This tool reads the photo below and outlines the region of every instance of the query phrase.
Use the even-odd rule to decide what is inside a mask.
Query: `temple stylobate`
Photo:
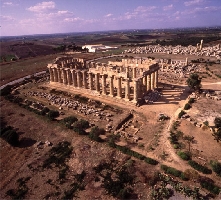
[[[93,91],[100,95],[110,96],[109,97],[122,99],[130,102],[137,103],[147,92],[155,89],[158,85],[158,73],[159,67],[158,63],[152,60],[148,59],[139,58],[133,59],[122,59],[121,62],[110,62],[106,63],[92,62],[90,61],[86,62],[82,59],[73,58],[69,57],[62,57],[56,59],[54,63],[48,64],[48,68],[50,73],[50,82],[51,84],[55,83],[59,84],[59,87],[70,87],[81,89],[85,92],[89,91]]]

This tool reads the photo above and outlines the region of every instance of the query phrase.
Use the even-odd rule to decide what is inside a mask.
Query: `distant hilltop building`
[[[82,49],[86,49],[84,48],[88,49],[88,52],[91,52],[104,51],[111,49],[116,49],[119,47],[104,46],[106,45],[99,44],[96,44],[92,45],[86,45],[82,46]]]

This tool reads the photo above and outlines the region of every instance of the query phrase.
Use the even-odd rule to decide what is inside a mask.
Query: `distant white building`
[[[113,47],[107,46],[100,44],[97,44],[93,45],[86,45],[82,46],[82,49],[87,48],[88,49],[88,53],[89,52],[104,51],[110,49],[116,49],[119,47]]]

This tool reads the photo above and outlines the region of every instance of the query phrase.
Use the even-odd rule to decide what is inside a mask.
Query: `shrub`
[[[190,104],[194,103],[195,102],[194,98],[190,98],[188,102]]]
[[[161,169],[165,171],[165,173],[167,173],[173,175],[177,177],[179,177],[182,172],[178,170],[177,170],[174,168],[170,167],[166,165],[161,165]]]
[[[192,106],[188,103],[186,103],[184,107],[184,110],[189,110],[191,107]]]
[[[212,172],[212,170],[204,166],[203,166],[196,162],[192,160],[189,160],[188,163],[189,165],[198,171],[199,171],[205,174],[211,174]]]
[[[2,139],[3,139],[11,145],[13,146],[17,146],[19,143],[19,136],[17,132],[12,128],[14,127],[8,126],[2,129],[1,130],[1,135],[0,135]]]
[[[57,117],[59,116],[59,112],[54,110],[50,110],[47,115],[49,119],[53,120]]]
[[[184,173],[187,178],[191,180],[196,179],[198,179],[200,175],[199,174],[196,170],[192,169],[187,169],[187,171],[186,169]]]
[[[68,116],[70,117],[65,117],[62,121],[64,122],[66,127],[70,129],[71,129],[73,123],[77,121],[78,119],[74,116]]]
[[[189,152],[185,152],[179,151],[178,154],[178,156],[182,158],[184,160],[190,160],[191,158],[191,154]]]
[[[221,128],[221,117],[216,117],[214,120],[215,127],[217,128]]]
[[[209,191],[214,194],[217,195],[220,193],[221,189],[217,186],[215,185],[213,180],[207,177],[200,177],[199,181],[201,186]]]
[[[178,177],[185,181],[189,180],[185,173],[183,173],[183,172],[172,167],[170,167],[166,165],[161,165],[161,169],[164,170],[165,173],[172,175],[176,177]]]
[[[158,163],[159,162],[151,158],[147,157],[143,159],[145,160],[144,161],[149,164],[153,165],[157,165]]]
[[[181,111],[178,115],[178,118],[181,118],[185,113],[186,115],[186,112],[182,110]]]
[[[98,142],[101,142],[103,140],[99,137],[100,135],[105,133],[105,130],[103,129],[101,129],[96,126],[92,128],[89,134],[89,138],[92,140],[94,140]]]
[[[11,92],[11,90],[13,86],[12,85],[8,85],[6,86],[2,89],[0,91],[0,96],[5,96],[10,94]]]
[[[221,177],[221,163],[220,162],[211,160],[210,163],[211,166],[213,170],[217,175]]]
[[[50,110],[48,107],[44,107],[41,111],[41,115],[46,115]]]
[[[89,128],[89,122],[85,120],[82,119],[73,123],[73,130],[79,134],[80,135],[85,135],[86,134],[85,129]]]
[[[171,144],[178,144],[178,139],[177,134],[176,134],[172,132],[170,132],[170,137],[167,139],[169,139]]]
[[[203,123],[205,126],[209,126],[209,122],[208,121],[204,121]]]

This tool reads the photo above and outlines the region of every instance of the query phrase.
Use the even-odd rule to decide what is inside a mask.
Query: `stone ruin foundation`
[[[86,60],[70,57],[58,57],[55,61],[47,66],[49,70],[50,74],[50,84],[55,86],[58,84],[59,87],[70,87],[81,89],[81,91],[92,91],[100,95],[103,95],[124,100],[128,102],[137,103],[143,98],[146,93],[157,88],[158,84],[158,73],[159,67],[158,63],[152,60],[148,59],[141,58],[131,59],[124,59],[120,62],[115,62],[109,61],[107,65],[107,63],[102,63],[90,61],[84,61]]]

